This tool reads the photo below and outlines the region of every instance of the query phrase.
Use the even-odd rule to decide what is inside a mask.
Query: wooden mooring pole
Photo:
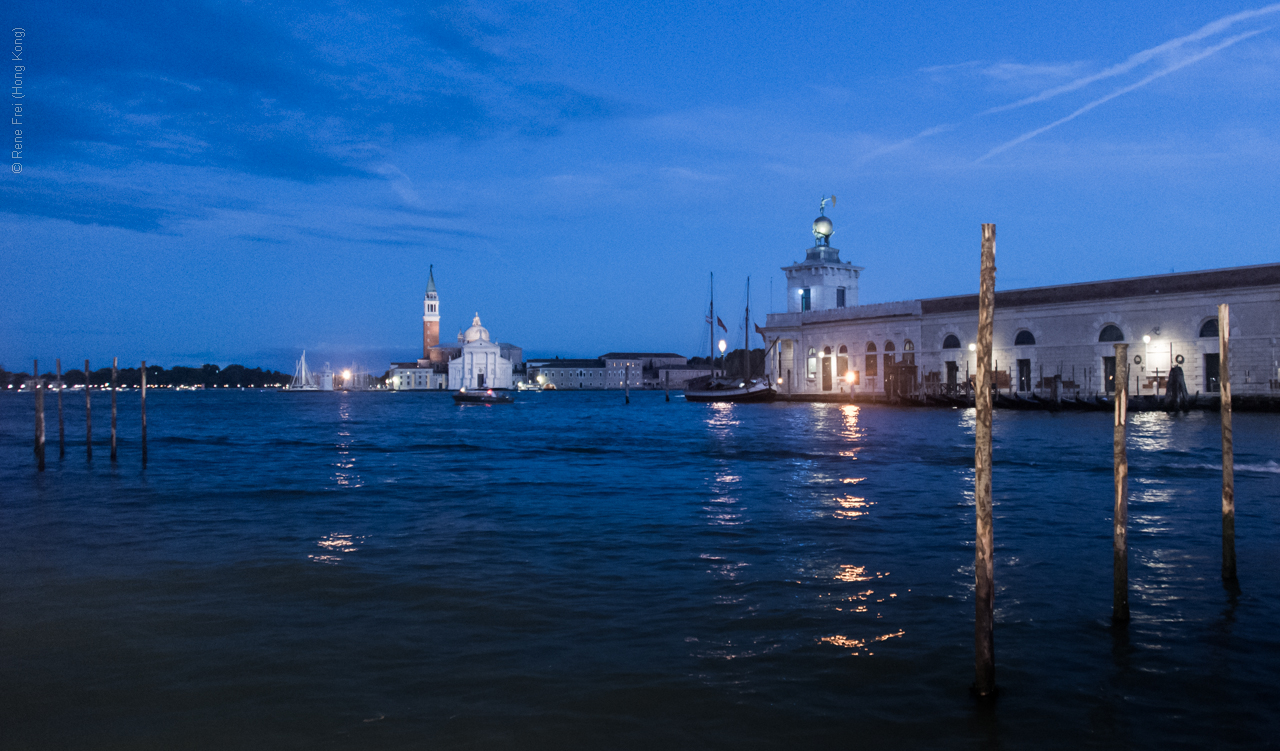
[[[1228,304],[1220,304],[1218,308],[1219,334],[1219,375],[1221,403],[1220,411],[1221,421],[1223,478],[1222,483],[1222,574],[1224,585],[1237,586],[1234,519],[1235,515],[1233,451],[1232,408],[1229,362],[1229,343],[1230,329]]]
[[[33,361],[35,417],[34,451],[37,461],[37,471],[45,471],[45,426],[42,382],[39,375],[38,364],[38,359]]]
[[[117,461],[117,398],[118,376],[118,357],[113,357],[111,392],[111,432],[110,459],[113,463]]]
[[[65,458],[65,435],[63,411],[63,382],[60,358],[56,358],[56,365],[58,385],[58,392],[57,396],[58,406],[59,447],[59,458]]]
[[[141,388],[140,392],[141,404],[141,453],[143,467],[147,462],[147,430],[146,407],[146,366],[145,361],[141,361],[142,365],[141,370]]]
[[[979,697],[992,697],[996,691],[994,656],[994,611],[992,496],[991,482],[992,462],[992,342],[995,276],[995,224],[982,224],[980,289],[977,344],[977,389],[975,397],[976,414],[975,485],[976,536],[975,541],[975,680],[973,691]]]
[[[624,385],[625,403],[629,405],[629,364],[624,367]]]
[[[1128,598],[1127,557],[1127,522],[1128,466],[1126,447],[1128,344],[1115,344],[1116,382],[1114,413],[1113,446],[1114,487],[1113,535],[1113,623],[1123,624],[1131,620]]]
[[[87,459],[92,460],[92,431],[91,408],[91,390],[90,367],[90,361],[86,358],[84,367],[85,379],[85,398],[86,420],[86,452]]]
[[[665,398],[665,402],[670,402],[670,390],[669,381],[670,371],[665,371],[664,376]]]

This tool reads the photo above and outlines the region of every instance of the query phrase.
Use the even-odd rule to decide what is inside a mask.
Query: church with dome
[[[474,316],[471,326],[458,334],[456,344],[440,344],[441,305],[432,267],[430,271],[423,303],[423,355],[417,362],[393,362],[386,381],[391,390],[449,390],[487,388],[507,389],[513,386],[516,373],[523,370],[523,350],[514,344],[491,341],[489,330],[482,325],[478,311]]]
[[[451,389],[510,389],[513,384],[513,370],[511,361],[503,357],[500,345],[491,342],[489,331],[481,323],[480,317],[477,312],[470,327],[463,333],[459,356],[448,363],[448,378]]]

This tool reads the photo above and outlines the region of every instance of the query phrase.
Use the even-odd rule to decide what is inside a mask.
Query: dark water
[[[56,412],[50,399],[50,467],[37,476],[30,451],[31,397],[0,394],[0,748],[31,748],[1158,748],[1257,747],[1280,742],[1280,420],[1268,415],[1236,415],[1239,597],[1220,585],[1220,447],[1216,414],[1132,416],[1132,623],[1126,634],[1111,630],[1111,416],[998,413],[996,422],[997,678],[1003,692],[992,711],[972,703],[972,412],[827,405],[696,406],[641,392],[625,407],[619,393],[521,394],[515,407],[456,407],[443,394],[285,394],[238,392],[151,394],[150,466],[139,467],[135,395],[122,396],[122,461],[107,462],[107,399],[95,396],[95,459],[84,461],[82,403],[67,401],[68,456],[57,460]]]

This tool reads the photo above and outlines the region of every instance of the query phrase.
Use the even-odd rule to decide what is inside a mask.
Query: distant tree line
[[[258,367],[252,369],[236,364],[222,368],[213,364],[206,364],[199,368],[178,366],[167,369],[160,366],[147,366],[146,373],[148,386],[203,386],[207,388],[230,387],[268,387],[288,384],[291,379],[291,375]],[[0,389],[19,388],[31,377],[30,372],[10,373],[0,366]],[[118,372],[117,386],[139,387],[141,383],[141,368],[121,368]],[[91,371],[88,375],[88,381],[93,386],[110,386],[112,369],[108,367]],[[86,373],[79,369],[72,369],[63,372],[63,383],[69,386],[83,385],[86,381]],[[42,373],[42,379],[49,384],[57,383],[57,376],[53,371]]]

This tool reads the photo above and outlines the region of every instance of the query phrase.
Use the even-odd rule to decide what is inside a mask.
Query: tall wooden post
[[[1127,623],[1130,619],[1127,570],[1127,522],[1128,466],[1126,449],[1128,344],[1115,344],[1116,384],[1113,437],[1114,495],[1113,526],[1113,622],[1119,624]]]
[[[975,541],[975,662],[976,678],[973,690],[980,698],[995,694],[994,637],[994,595],[992,497],[991,481],[992,463],[992,338],[994,306],[995,268],[995,224],[982,224],[981,266],[977,346],[977,363],[975,477],[976,536]]]
[[[664,372],[665,401],[668,402],[670,401],[670,391],[669,382],[670,370]]]
[[[629,364],[627,364],[624,369],[624,385],[625,403],[629,405]]]
[[[1224,584],[1236,585],[1237,575],[1234,536],[1234,519],[1235,515],[1232,418],[1232,405],[1229,362],[1229,339],[1230,335],[1229,306],[1225,303],[1219,305],[1219,370],[1221,405],[1220,411],[1221,421],[1223,478],[1222,483],[1222,573]]]
[[[37,471],[45,471],[45,426],[42,382],[39,375],[38,364],[38,359],[33,361],[35,417],[34,451],[37,461]]]
[[[117,399],[118,377],[118,357],[113,357],[111,392],[111,440],[110,459],[113,463],[117,461]]]
[[[141,448],[142,462],[145,467],[147,461],[147,429],[146,406],[146,366],[145,361],[142,361],[141,374],[141,389],[140,393],[141,403]]]
[[[59,447],[59,458],[65,458],[65,435],[63,409],[63,385],[62,372],[60,362],[60,358],[56,358],[56,364],[58,387],[57,397],[58,407]]]
[[[91,407],[91,391],[90,368],[90,361],[86,358],[84,367],[85,377],[85,398],[86,420],[86,457],[91,460],[92,456],[92,430]]]

